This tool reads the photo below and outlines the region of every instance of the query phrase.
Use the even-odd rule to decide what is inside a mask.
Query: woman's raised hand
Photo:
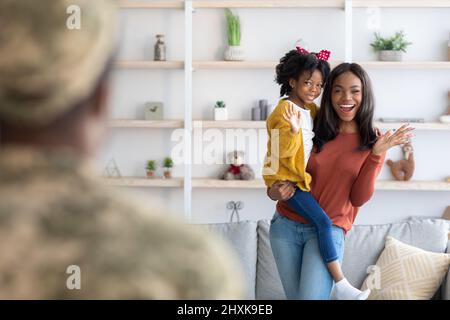
[[[411,127],[410,128],[409,124],[403,124],[399,129],[395,130],[390,130],[383,134],[381,134],[372,149],[372,154],[379,155],[385,152],[389,149],[395,146],[403,144],[408,143],[410,139],[413,135],[410,132],[415,129]]]
[[[297,112],[294,108],[294,105],[290,102],[289,101],[289,106],[285,109],[285,113],[283,115],[284,119],[290,123],[291,127],[291,132],[295,134],[298,133],[301,127],[301,114],[298,110]]]

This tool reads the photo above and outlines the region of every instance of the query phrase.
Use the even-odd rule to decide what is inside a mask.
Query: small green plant
[[[402,31],[398,31],[400,32],[396,32],[394,36],[390,38],[382,38],[378,32],[375,33],[375,41],[370,44],[374,49],[376,51],[389,50],[406,52],[406,47],[413,43],[406,41],[404,32]]]
[[[166,157],[165,159],[164,157],[163,163],[163,167],[166,168],[172,168],[173,166],[173,161],[170,157]]]
[[[214,107],[217,108],[225,108],[226,106],[225,102],[223,101],[217,101]]]
[[[146,167],[147,171],[155,171],[156,169],[156,161],[154,160],[149,160],[148,162],[147,160],[147,165]]]
[[[233,14],[231,10],[228,8],[225,9],[225,14],[227,22],[228,44],[230,46],[240,46],[241,35],[240,20],[238,16]]]

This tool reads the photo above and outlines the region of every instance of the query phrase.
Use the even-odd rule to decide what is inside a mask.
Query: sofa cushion
[[[244,221],[240,222],[198,225],[199,228],[205,229],[219,236],[227,242],[235,252],[241,265],[245,277],[246,299],[255,299],[255,294],[257,247],[257,235],[256,230],[257,226],[257,222],[253,221]]]
[[[257,230],[258,238],[258,257],[256,274],[257,272],[256,285],[256,299],[263,300],[287,299],[285,295],[275,262],[270,245],[269,232],[269,228],[270,220],[259,220]]]
[[[389,235],[407,244],[429,251],[443,253],[445,252],[447,245],[448,224],[444,220],[438,219],[426,219],[422,220],[410,220],[398,223],[379,225],[355,225],[350,232],[346,235],[344,259],[343,260],[343,272],[351,283],[360,288],[367,275],[367,268],[375,264],[383,249],[385,244],[385,239]]]
[[[369,300],[430,300],[441,284],[448,270],[450,262],[450,255],[443,253],[430,252],[403,243],[390,236],[386,238],[385,247],[377,261],[376,268],[378,272],[367,277],[361,290],[372,289]]]
[[[450,300],[450,269],[447,273],[446,278],[444,281],[442,288],[442,299],[445,300]],[[446,252],[450,254],[450,241],[449,239],[447,246],[447,248]]]

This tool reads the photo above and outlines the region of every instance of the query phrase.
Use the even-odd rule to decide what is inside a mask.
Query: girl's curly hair
[[[306,54],[299,53],[297,50],[291,50],[282,57],[279,63],[276,67],[276,75],[275,82],[281,86],[280,91],[280,97],[287,95],[289,95],[292,89],[289,84],[289,80],[292,79],[298,80],[301,75],[306,72],[312,74],[315,70],[319,70],[322,74],[324,83],[325,83],[330,72],[330,66],[328,62],[323,60],[319,60],[314,53]]]

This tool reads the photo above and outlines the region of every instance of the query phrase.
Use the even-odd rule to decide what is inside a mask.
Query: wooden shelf
[[[193,69],[274,69],[277,64],[277,61],[193,61]]]
[[[184,2],[179,0],[178,1],[170,0],[166,0],[164,1],[141,2],[139,1],[123,1],[119,2],[119,7],[122,9],[183,9],[184,7]]]
[[[376,190],[409,191],[450,191],[450,182],[440,181],[409,181],[405,182],[399,181],[376,181]],[[164,187],[177,188],[183,186],[183,178],[173,178],[169,179],[157,178],[152,179],[132,177],[127,177],[123,178],[103,178],[103,179],[107,185],[125,187]],[[192,178],[192,188],[248,189],[263,189],[266,188],[263,179],[258,179],[246,181],[240,180],[224,180],[208,178]]]
[[[184,61],[153,61],[123,60],[115,62],[115,67],[123,69],[184,69]]]
[[[183,120],[162,120],[158,121],[142,120],[134,120],[117,119],[111,120],[109,122],[110,127],[117,128],[183,128],[184,124]]]
[[[381,7],[388,8],[386,7],[397,8],[439,8],[450,7],[450,1],[446,0],[425,0],[427,1],[421,0],[353,0],[353,7]]]
[[[213,69],[217,70],[236,69],[274,69],[279,62],[280,61],[193,61],[193,68],[198,70]],[[332,68],[337,65],[343,61],[329,61]]]
[[[239,0],[231,1],[233,0],[219,1],[210,1],[201,0],[197,1],[193,1],[193,7],[196,8],[297,8],[318,8],[322,7],[335,8],[344,8],[344,0],[267,0],[251,1]]]
[[[389,61],[360,61],[362,62],[354,61],[356,62],[365,68],[376,69],[390,69],[388,68],[395,69],[450,69],[450,61],[401,61],[397,62]]]
[[[219,70],[248,69],[274,69],[279,62],[277,61],[193,61],[193,68],[199,70]],[[375,69],[450,69],[450,61],[402,61],[398,62],[386,61],[363,61],[361,62],[355,61],[366,68]],[[115,68],[128,69],[184,69],[184,61],[155,61],[123,60],[115,63]],[[332,68],[341,63],[343,61],[329,61]]]
[[[262,0],[256,1],[234,0],[216,1],[204,0],[193,1],[193,8],[344,8],[345,0]],[[389,8],[445,8],[450,7],[450,1],[446,0],[358,0],[353,0],[353,7],[358,8],[374,7]],[[123,1],[119,2],[120,9],[184,9],[184,1],[176,0],[166,0],[164,1],[153,1],[149,2],[139,1]]]
[[[237,121],[239,120],[233,121],[208,121],[196,120],[198,121],[194,121],[193,126],[196,127],[197,125],[201,125],[203,129],[204,128],[209,128],[230,129],[246,129],[257,128],[257,129],[266,127],[266,125],[265,121]]]
[[[262,179],[258,179],[246,181],[242,180],[224,180],[207,178],[201,179],[203,178],[193,178],[192,183],[192,188],[222,188],[229,189],[227,188],[248,189],[257,189],[266,188]]]
[[[103,180],[106,184],[111,186],[128,187],[151,187],[174,188],[183,187],[183,178],[172,178],[168,179],[160,178],[155,178],[151,179],[147,178],[126,177],[124,178],[103,178]]]
[[[406,182],[396,181],[376,181],[376,190],[420,191],[450,191],[450,183],[443,181],[410,181]],[[250,180],[251,181],[234,180],[228,181],[216,179],[197,179],[192,180],[192,186],[196,188],[221,188],[262,189],[266,188],[264,181],[260,179]]]
[[[450,183],[443,181],[409,181],[405,182],[399,181],[376,181],[376,190],[394,190],[403,191],[401,190],[410,191],[450,191]]]
[[[415,128],[415,130],[437,131],[450,131],[450,124],[437,122],[429,122],[419,123],[411,122],[410,125],[411,126]],[[374,125],[376,127],[383,130],[395,129],[399,127],[405,123],[391,123],[379,122],[375,122]]]
[[[171,129],[182,128],[184,127],[184,120],[161,120],[157,121],[143,120],[115,119],[109,121],[109,126],[113,128],[167,128]],[[266,121],[251,121],[229,120],[224,121],[204,120],[193,120],[193,127],[195,127],[225,129],[266,129]],[[450,124],[437,122],[413,123],[415,122],[409,124],[417,130],[434,131],[450,131]],[[405,123],[394,123],[374,122],[374,126],[382,130],[396,129]]]

